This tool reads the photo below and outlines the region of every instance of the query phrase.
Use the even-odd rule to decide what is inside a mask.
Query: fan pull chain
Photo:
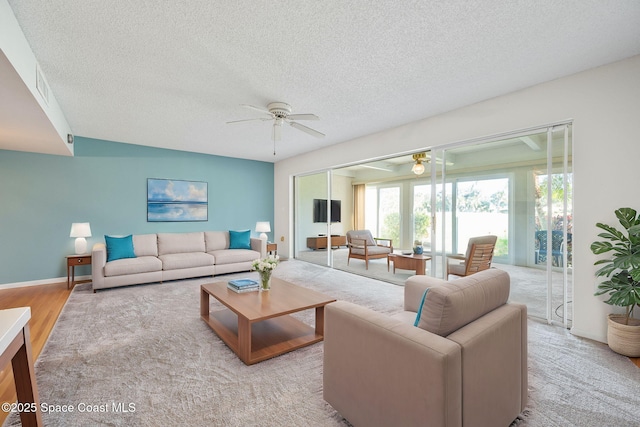
[[[273,144],[273,154],[275,157],[276,153],[276,149],[275,146],[276,144],[274,139]]]

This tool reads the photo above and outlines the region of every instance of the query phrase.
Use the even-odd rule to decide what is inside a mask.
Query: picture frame
[[[183,222],[208,221],[208,182],[167,179],[147,178],[147,222]]]

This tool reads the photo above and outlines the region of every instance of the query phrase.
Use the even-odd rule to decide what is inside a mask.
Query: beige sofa
[[[323,390],[325,400],[355,426],[463,426],[486,427],[507,426],[524,410],[527,399],[527,324],[526,305],[507,303],[510,283],[508,274],[500,270],[492,269],[450,282],[424,276],[414,276],[405,281],[404,312],[394,316],[388,316],[341,300],[325,307]],[[414,326],[423,296],[427,288],[418,327]]]
[[[134,258],[119,259],[107,262],[107,254],[106,245],[101,243],[94,245],[92,252],[92,278],[94,290],[137,284],[214,275],[251,270],[252,260],[266,257],[266,241],[255,238],[250,239],[251,249],[229,249],[229,231],[207,231],[188,233],[166,233],[133,235]]]

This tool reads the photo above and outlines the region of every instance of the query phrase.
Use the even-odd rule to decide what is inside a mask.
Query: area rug
[[[527,304],[529,316],[543,319],[547,318],[547,272],[543,269],[502,264],[494,262],[493,267],[507,271],[513,279],[514,286],[511,287],[510,300]],[[412,270],[397,269],[394,273],[392,265],[388,271],[387,259],[377,259],[371,260],[367,269],[364,261],[355,259],[347,263],[348,249],[332,249],[333,265],[335,269],[403,286],[407,278],[415,274]],[[552,319],[557,322],[563,322],[563,274],[559,271],[552,271]],[[300,251],[297,258],[320,265],[327,265],[327,251],[322,249],[317,251]],[[437,257],[436,277],[443,277],[442,268],[442,257]],[[568,303],[567,314],[570,326],[572,315],[572,303]],[[569,285],[568,296],[568,301],[572,301],[571,288]],[[568,282],[572,283],[572,274],[568,274]],[[431,263],[427,262],[427,269],[431,271]]]
[[[203,426],[338,426],[349,425],[322,397],[322,342],[251,366],[245,366],[199,317],[199,285],[213,281],[207,278],[119,288],[93,293],[89,284],[76,286],[36,364],[36,372],[41,402],[50,410],[42,415],[46,426],[85,426],[89,425],[134,426],[180,425]],[[529,321],[529,372],[530,395],[527,409],[514,424],[521,426],[628,426],[637,423],[637,390],[640,383],[640,370],[627,359],[612,352],[603,345],[571,336],[563,329]],[[403,287],[298,261],[285,261],[276,270],[275,276],[390,315],[402,310]],[[295,314],[301,320],[313,326],[314,311]],[[242,273],[214,278],[224,280],[241,277],[254,277],[257,273]],[[5,426],[19,426],[19,418],[15,415],[8,418]],[[212,303],[212,310],[224,308],[217,303]]]

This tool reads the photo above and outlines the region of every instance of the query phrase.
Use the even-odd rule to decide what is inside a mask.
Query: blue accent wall
[[[161,232],[177,232],[251,229],[252,236],[257,236],[254,230],[257,221],[270,221],[272,225],[274,212],[273,167],[271,163],[161,149],[79,137],[75,137],[75,157],[59,156],[0,150],[0,285],[4,284],[44,280],[66,276],[66,255],[74,253],[74,239],[69,236],[72,222],[90,222],[93,237],[87,238],[89,250],[97,242],[103,243],[105,234],[122,235]],[[208,222],[146,222],[147,178],[161,178],[181,180],[203,181],[208,183]],[[91,274],[88,267],[76,268],[76,275]]]

